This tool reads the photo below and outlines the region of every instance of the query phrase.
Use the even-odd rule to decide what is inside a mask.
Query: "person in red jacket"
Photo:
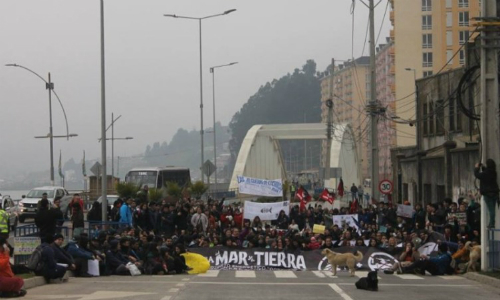
[[[26,290],[22,289],[25,281],[21,278],[15,277],[12,271],[10,264],[10,248],[8,247],[6,239],[0,236],[0,297],[21,297],[26,295]]]
[[[239,208],[236,208],[234,213],[233,218],[236,227],[241,228],[242,226],[243,218],[243,214],[241,213]]]

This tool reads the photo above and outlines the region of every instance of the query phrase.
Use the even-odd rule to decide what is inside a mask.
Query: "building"
[[[393,28],[390,35],[395,44],[395,74],[396,104],[394,114],[401,119],[406,120],[415,119],[415,78],[424,78],[439,72],[453,69],[464,65],[465,59],[465,52],[462,45],[466,43],[474,30],[471,23],[472,18],[480,16],[480,0],[390,0],[392,8],[390,18]],[[416,128],[402,122],[396,124],[397,146],[405,146],[416,145]]]
[[[364,56],[351,61],[348,61],[336,67],[332,75],[331,72],[321,79],[321,99],[322,103],[321,107],[322,111],[321,115],[323,123],[327,123],[328,115],[328,108],[325,103],[328,99],[332,99],[333,103],[333,124],[338,125],[347,123],[351,125],[356,136],[355,141],[357,145],[358,155],[361,159],[361,173],[363,179],[369,178],[369,166],[367,142],[369,137],[367,130],[369,125],[369,119],[365,111],[365,107],[367,102],[370,97],[370,57]],[[326,157],[326,142],[323,142],[322,153],[322,157]],[[360,182],[355,184],[362,184]]]
[[[395,111],[395,75],[394,52],[394,44],[389,38],[386,44],[380,45],[377,47],[376,62],[376,91],[377,99],[381,107],[391,111]],[[380,179],[392,179],[392,171],[391,148],[396,146],[396,137],[395,124],[391,118],[387,117],[387,114],[380,117],[378,122],[379,174]]]

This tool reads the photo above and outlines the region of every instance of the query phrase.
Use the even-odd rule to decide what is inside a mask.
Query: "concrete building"
[[[394,44],[389,38],[386,44],[380,45],[377,47],[376,66],[376,87],[377,99],[381,107],[391,111],[395,111],[395,79],[394,48]],[[379,118],[378,126],[379,154],[379,179],[392,179],[392,173],[391,148],[396,146],[396,137],[395,124],[391,118],[384,116]]]
[[[358,157],[361,157],[361,174],[363,180],[369,177],[369,158],[367,149],[369,119],[365,112],[365,107],[370,95],[370,77],[369,66],[370,60],[368,56],[364,56],[351,61],[346,62],[336,67],[333,74],[329,74],[321,79],[321,96],[322,122],[327,124],[328,112],[328,108],[325,103],[327,99],[332,99],[334,104],[333,109],[333,125],[348,124],[352,126],[357,144]],[[326,157],[326,142],[324,140],[322,150],[322,158]],[[356,182],[357,185],[363,182]],[[348,183],[349,187],[353,183]],[[334,132],[334,139],[336,138]]]
[[[390,18],[393,28],[390,35],[395,44],[395,71],[396,77],[395,81],[396,97],[395,115],[401,119],[410,120],[415,119],[415,85],[413,73],[404,69],[415,70],[416,78],[426,77],[438,73],[441,69],[445,71],[462,66],[465,60],[465,51],[461,46],[468,41],[474,30],[471,23],[473,18],[480,16],[480,0],[390,0],[392,8]],[[416,129],[406,124],[396,124],[397,137],[396,141],[398,146],[405,146],[416,145]]]

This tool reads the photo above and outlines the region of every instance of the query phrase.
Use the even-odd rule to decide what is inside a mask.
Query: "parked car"
[[[112,209],[113,208],[113,204],[116,200],[120,198],[118,195],[107,195],[108,209]],[[97,199],[98,203],[102,204],[102,196],[101,196]]]
[[[2,208],[5,210],[9,216],[9,224],[11,228],[11,230],[15,230],[17,226],[18,222],[18,215],[14,201],[11,199],[9,195],[5,195],[1,198]]]
[[[38,187],[33,189],[20,201],[19,205],[21,212],[18,218],[20,222],[24,222],[25,218],[34,218],[37,212],[38,207],[38,203],[42,198],[43,193],[47,193],[47,198],[49,201],[49,205],[51,206],[55,197],[60,196],[62,197],[61,202],[61,209],[63,213],[65,213],[68,205],[71,200],[72,196],[70,196],[66,189],[62,187],[52,186],[45,186],[43,187]]]

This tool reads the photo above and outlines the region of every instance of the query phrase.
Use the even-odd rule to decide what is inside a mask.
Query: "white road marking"
[[[170,293],[175,293],[179,292],[179,288],[171,288],[167,291]]]
[[[367,271],[356,271],[355,274],[355,276],[359,278],[366,277],[367,277],[369,272]],[[378,278],[379,280],[382,279],[379,275]]]
[[[314,275],[315,274],[317,277],[324,278],[325,278],[325,274],[321,271],[312,271]]]
[[[338,278],[338,276],[336,275],[332,275],[334,274],[330,271],[322,271],[325,276],[329,278]]]
[[[170,300],[171,296],[163,296],[165,297],[161,298],[161,300]]]
[[[337,284],[329,284],[330,287],[336,292],[345,300],[353,300],[350,296],[345,293]]]
[[[183,278],[182,281],[190,281],[190,279],[188,278]]]
[[[405,280],[422,280],[425,278],[412,274],[394,274],[394,276],[398,277]]]
[[[238,278],[256,278],[256,274],[255,271],[236,271],[235,277]]]
[[[283,271],[279,270],[281,271],[274,271],[276,278],[297,278],[293,271]]]
[[[185,283],[179,283],[175,285],[179,287],[184,287],[185,285]]]
[[[219,273],[219,270],[208,270],[206,273],[198,274],[198,276],[203,277],[217,277]]]
[[[445,280],[461,280],[465,279],[464,277],[460,276],[437,276]]]
[[[98,291],[91,294],[86,295],[78,300],[87,300],[108,299],[119,299],[127,297],[141,298],[140,296],[156,294],[157,293],[149,293],[133,292],[111,291]]]

